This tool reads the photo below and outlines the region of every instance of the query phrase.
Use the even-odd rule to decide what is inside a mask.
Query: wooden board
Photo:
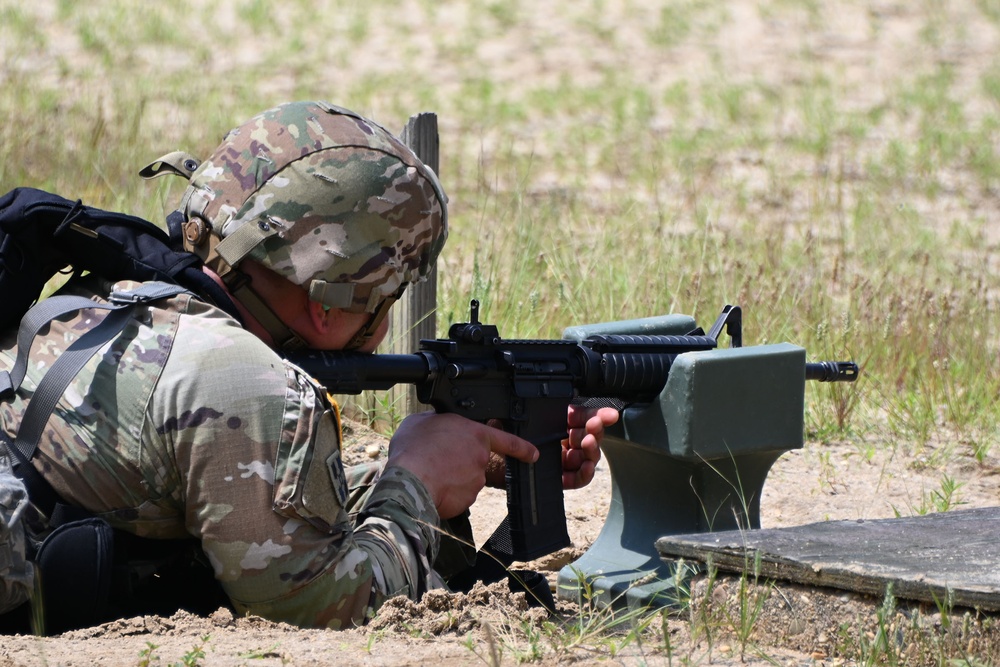
[[[680,558],[702,562],[712,561],[720,570],[734,572],[753,571],[759,556],[759,574],[766,578],[841,589],[881,596],[892,584],[892,593],[898,598],[930,602],[947,600],[954,605],[992,611],[1000,610],[1000,508],[981,508],[906,518],[863,521],[831,521],[786,528],[666,536],[657,540],[656,547],[662,559],[672,561]]]

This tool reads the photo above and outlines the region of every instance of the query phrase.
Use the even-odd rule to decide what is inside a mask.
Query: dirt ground
[[[3,637],[0,647],[0,667],[175,664],[229,665],[440,665],[515,664],[531,653],[532,642],[524,638],[520,623],[539,628],[549,620],[539,609],[527,607],[523,594],[512,595],[504,584],[476,587],[467,594],[430,593],[418,604],[402,599],[390,601],[367,628],[347,631],[304,630],[255,618],[236,618],[225,608],[204,619],[182,611],[169,618],[140,616],[44,639],[25,636]],[[822,665],[857,664],[843,656],[845,647],[877,639],[880,627],[891,626],[900,655],[909,664],[932,662],[927,646],[906,633],[938,629],[949,620],[932,609],[900,602],[896,614],[880,614],[882,601],[843,591],[815,589],[780,583],[742,589],[738,577],[721,575],[711,586],[704,576],[693,581],[692,595],[698,602],[687,614],[669,617],[645,643],[630,642],[612,657],[607,640],[572,647],[552,639],[542,639],[538,664],[673,664]],[[778,459],[764,490],[761,519],[766,527],[792,526],[822,520],[885,518],[913,512],[940,487],[940,470],[928,471],[893,453],[872,453],[859,443],[811,443]],[[596,538],[604,522],[611,496],[611,474],[603,462],[594,483],[587,489],[566,494],[567,522],[574,547],[532,564],[553,580],[561,565],[580,554]],[[956,609],[951,615],[957,636],[937,646],[946,655],[995,655],[1000,639],[995,619]],[[955,469],[948,472],[965,481],[954,501],[962,507],[994,506],[1000,501],[996,468],[951,456]],[[503,492],[486,490],[475,507],[473,523],[477,536],[487,537],[505,511]],[[348,461],[359,461],[385,450],[385,440],[360,425],[351,425],[346,451]],[[760,603],[750,635],[740,633],[740,614]],[[576,606],[560,601],[558,618],[581,618]]]

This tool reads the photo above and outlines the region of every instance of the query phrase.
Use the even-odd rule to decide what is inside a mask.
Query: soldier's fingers
[[[578,489],[588,485],[594,478],[596,471],[596,464],[592,461],[587,461],[583,462],[578,469],[564,469],[563,474],[563,488],[566,490]]]
[[[584,426],[594,410],[578,405],[571,405],[568,408],[567,421],[567,425],[569,429],[579,428]]]
[[[610,407],[601,407],[587,421],[588,431],[592,428],[603,431],[605,427],[613,425],[619,420],[620,414],[618,410]]]
[[[587,423],[587,427],[572,429],[568,432],[568,438],[562,442],[564,447],[570,449],[598,450],[604,435],[604,426],[606,422],[599,416],[593,416]],[[589,455],[593,458],[593,454]]]
[[[597,428],[602,429],[617,422],[619,417],[618,411],[610,407],[592,408],[576,405],[570,405],[568,410],[567,425],[569,429],[580,428],[585,428],[589,431],[593,428]],[[595,417],[600,419],[594,422]]]
[[[508,456],[527,463],[532,463],[537,460],[539,453],[536,447],[526,440],[501,430],[491,428],[486,432],[491,451],[497,454]]]

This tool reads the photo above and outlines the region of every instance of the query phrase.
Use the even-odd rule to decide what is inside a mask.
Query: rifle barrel
[[[805,376],[806,380],[813,380],[821,382],[853,382],[857,379],[859,372],[859,368],[855,362],[847,361],[822,361],[816,362],[806,363]]]
[[[334,394],[359,394],[366,390],[386,390],[398,384],[419,384],[431,377],[433,371],[430,367],[430,361],[425,355],[417,353],[407,354],[380,354],[376,355],[354,352],[308,350],[303,352],[288,353],[287,357],[291,362],[301,367]]]

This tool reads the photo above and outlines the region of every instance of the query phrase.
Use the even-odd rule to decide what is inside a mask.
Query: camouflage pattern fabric
[[[26,559],[26,542],[23,517],[27,504],[27,493],[23,483],[12,472],[10,459],[0,451],[0,614],[13,610],[28,600],[34,581],[34,569]]]
[[[298,285],[308,288],[312,300],[353,312],[373,312],[381,302],[396,295],[405,284],[426,278],[447,238],[446,198],[436,177],[406,146],[381,126],[350,111],[321,102],[293,102],[265,111],[228,133],[220,147],[191,174],[190,183],[180,207],[189,223],[188,237],[198,236],[196,230],[205,220],[223,241],[214,249],[232,267],[248,256]]]
[[[198,537],[235,609],[298,625],[339,628],[362,623],[390,596],[408,595],[417,600],[428,588],[443,585],[430,566],[437,554],[439,518],[427,490],[410,472],[396,468],[367,468],[350,477],[341,463],[339,415],[318,385],[220,310],[185,295],[138,308],[124,333],[93,358],[64,394],[40,441],[34,465],[67,501],[97,514],[112,525],[149,538],[175,538]],[[43,368],[93,325],[94,313],[84,312],[53,324],[32,348],[30,370],[17,400],[0,405],[0,423],[9,434],[18,423]],[[0,368],[13,365],[16,331],[0,338]],[[108,293],[109,286],[93,282],[70,291],[89,296]]]

